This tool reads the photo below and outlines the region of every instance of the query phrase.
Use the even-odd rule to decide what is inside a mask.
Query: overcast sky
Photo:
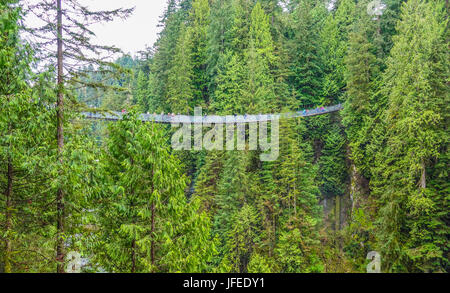
[[[126,8],[135,7],[135,11],[128,19],[124,20],[118,19],[110,23],[95,25],[92,27],[97,36],[96,43],[111,45],[115,45],[121,49],[126,53],[134,54],[138,51],[144,49],[146,45],[151,46],[156,40],[161,28],[158,28],[159,21],[166,7],[167,0],[81,0],[80,2],[95,10],[107,10],[122,7]]]
[[[93,39],[93,43],[105,45],[113,45],[123,50],[124,53],[130,53],[132,55],[141,50],[145,49],[146,45],[152,46],[155,42],[161,29],[158,25],[161,18],[167,5],[167,0],[78,0],[81,4],[87,6],[92,10],[110,10],[118,8],[127,8],[136,7],[133,13],[128,19],[124,20],[119,18],[112,22],[101,24],[97,24],[90,26],[97,37]],[[27,25],[33,27],[37,27],[41,25],[40,21],[31,14],[26,19]],[[28,0],[29,4],[40,0]]]
[[[132,55],[138,51],[144,49],[146,45],[152,46],[157,39],[158,33],[162,30],[158,26],[159,21],[166,7],[167,0],[81,0],[80,2],[87,5],[94,10],[101,10],[114,9],[120,7],[128,8],[135,7],[135,10],[132,16],[125,20],[118,19],[112,22],[106,24],[93,26],[93,29],[96,34],[98,39],[95,43],[110,45],[114,45],[120,48],[126,53],[131,53]]]

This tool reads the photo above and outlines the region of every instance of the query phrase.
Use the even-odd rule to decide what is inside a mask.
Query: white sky
[[[96,34],[96,38],[92,38],[93,43],[104,45],[113,45],[121,49],[125,53],[129,53],[132,55],[141,50],[145,49],[146,45],[150,47],[156,42],[159,33],[161,29],[158,25],[161,18],[167,5],[167,0],[79,0],[79,2],[94,11],[99,10],[111,10],[119,8],[130,8],[135,7],[133,14],[125,20],[118,18],[111,22],[100,24],[95,24],[89,27]],[[42,24],[35,16],[29,15],[25,20],[28,25],[32,27],[36,27]],[[40,0],[28,0],[30,4]]]
[[[134,13],[126,20],[118,19],[112,22],[104,24],[93,25],[92,28],[97,36],[95,43],[109,45],[114,45],[123,50],[124,53],[130,53],[133,55],[138,51],[145,49],[146,45],[152,46],[156,41],[161,28],[158,27],[159,21],[167,5],[167,0],[81,0],[80,2],[95,10],[107,10],[121,7],[126,8],[135,7]]]

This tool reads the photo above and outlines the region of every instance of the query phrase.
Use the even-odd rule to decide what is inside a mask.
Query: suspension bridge
[[[178,123],[205,124],[217,124],[221,123],[225,124],[244,123],[251,123],[276,120],[277,119],[286,119],[315,116],[339,111],[343,109],[342,104],[332,105],[334,106],[321,107],[313,109],[306,109],[295,112],[281,113],[277,114],[237,115],[230,115],[222,116],[212,115],[196,116],[168,114],[140,114],[139,118],[141,121],[167,124]],[[82,112],[82,116],[87,119],[96,120],[118,121],[122,119],[126,112],[89,112]]]

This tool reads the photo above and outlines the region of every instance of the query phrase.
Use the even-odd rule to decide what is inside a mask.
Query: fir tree
[[[378,222],[379,229],[377,234],[380,248],[385,259],[385,271],[440,271],[445,266],[444,253],[446,249],[442,242],[445,204],[439,194],[439,186],[435,189],[427,184],[431,178],[426,171],[434,169],[440,158],[440,150],[446,147],[446,136],[443,122],[447,117],[448,87],[446,83],[449,67],[446,45],[446,26],[444,1],[431,2],[418,0],[413,0],[406,3],[402,8],[401,20],[397,27],[398,35],[393,38],[394,43],[385,73],[383,90],[388,99],[388,106],[384,117],[387,127],[385,147],[379,151],[376,162],[376,179],[373,184],[374,192],[380,197],[381,203]]]
[[[177,44],[172,66],[169,72],[168,78],[167,95],[167,101],[173,112],[188,114],[192,112],[194,104],[194,90],[193,79],[192,56],[192,50],[193,46],[191,36],[188,29],[183,23],[180,28],[180,37]]]
[[[116,17],[127,17],[134,9],[119,9],[108,11],[92,11],[75,0],[59,1],[43,1],[29,6],[26,10],[30,10],[44,22],[44,26],[29,30],[38,41],[35,45],[41,61],[47,61],[55,67],[57,103],[56,101],[57,139],[59,156],[60,172],[65,168],[63,156],[64,150],[64,123],[65,119],[64,96],[68,88],[68,82],[79,84],[84,84],[79,77],[82,72],[80,68],[91,64],[108,66],[117,69],[114,63],[104,61],[98,58],[87,57],[89,53],[98,54],[108,52],[120,52],[117,48],[93,44],[90,39],[94,34],[89,27],[92,23],[110,21]],[[56,192],[57,210],[57,242],[56,257],[60,263],[56,266],[58,274],[64,272],[63,263],[64,255],[64,226],[65,206],[63,185],[62,181]],[[52,15],[57,19],[56,27]],[[56,43],[56,48],[48,47]],[[63,10],[63,4],[67,5]]]
[[[184,195],[187,180],[180,172],[180,162],[170,151],[163,130],[154,125],[144,124],[131,114],[123,120],[110,126],[110,134],[106,156],[107,191],[102,196],[103,208],[98,211],[98,219],[104,229],[99,234],[94,244],[98,248],[95,259],[102,267],[111,272],[175,272],[179,271],[204,272],[214,252],[214,244],[209,233],[209,219],[204,212],[198,213],[200,206],[197,200],[188,203]]]

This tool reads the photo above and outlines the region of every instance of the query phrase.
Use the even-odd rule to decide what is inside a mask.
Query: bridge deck
[[[243,123],[248,123],[273,120],[278,119],[287,119],[312,116],[321,115],[342,110],[342,104],[335,105],[321,108],[319,108],[287,113],[273,114],[245,115],[235,115],[219,116],[215,115],[195,116],[181,115],[159,114],[140,114],[139,117],[142,121],[148,122],[173,124],[174,123],[190,123],[195,124],[208,123],[215,124],[222,123],[226,124]],[[82,115],[87,119],[116,121],[122,119],[124,113],[118,112],[101,113],[87,112],[82,112]]]

